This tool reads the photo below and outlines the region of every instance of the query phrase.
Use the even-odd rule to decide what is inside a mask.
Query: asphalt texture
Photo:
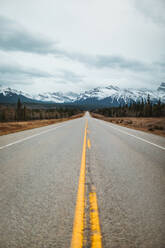
[[[92,182],[96,189],[102,238],[102,246],[109,248],[165,248],[165,138],[158,136],[122,127],[106,122],[92,118],[87,114],[81,118],[49,126],[2,136],[0,138],[0,248],[39,248],[70,247],[80,170],[85,123],[88,119],[88,139],[90,139],[91,146],[86,155],[86,182]]]

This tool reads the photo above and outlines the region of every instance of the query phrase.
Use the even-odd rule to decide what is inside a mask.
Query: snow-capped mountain
[[[165,83],[163,81],[160,86],[159,86],[157,90],[160,92],[164,92],[165,94]]]
[[[0,87],[0,103],[16,103],[19,97],[22,102],[39,102],[64,103],[68,103],[73,102],[77,99],[78,95],[78,94],[73,92],[69,92],[65,94],[61,92],[52,92],[41,93],[33,95],[28,94],[24,92],[9,88],[5,88],[1,86]]]
[[[47,102],[64,103],[68,103],[73,102],[77,99],[78,95],[78,94],[71,92],[69,92],[65,94],[61,92],[56,92],[50,93],[52,92],[48,92],[43,94],[34,95],[33,98],[34,99],[41,101]]]
[[[24,92],[9,88],[8,86],[8,88],[2,87],[0,84],[0,94],[3,94],[5,96],[12,96],[12,94],[19,95],[24,95],[26,97],[30,97],[30,95]]]
[[[18,100],[19,97],[21,101],[24,102],[30,103],[31,102],[38,102],[37,100],[33,99],[34,98],[30,95],[24,92],[9,88],[5,88],[1,86],[0,87],[0,103],[16,103]]]
[[[97,104],[98,101],[101,105],[110,106],[117,106],[121,104],[128,104],[132,102],[138,102],[136,101],[146,100],[149,94],[152,102],[157,102],[160,98],[164,103],[165,101],[165,90],[163,93],[162,91],[164,83],[162,83],[159,88],[159,90],[151,90],[144,88],[138,89],[128,88],[122,89],[118,87],[115,87],[111,85],[107,87],[100,87],[92,89],[93,90],[85,91],[84,93],[80,94],[77,100],[77,102],[82,103],[86,103],[86,104],[90,103]]]
[[[138,89],[128,88],[122,89],[118,87],[112,85],[105,87],[98,87],[84,92],[79,94],[71,92],[66,93],[58,92],[49,92],[40,94],[32,95],[27,94],[21,91],[18,91],[10,88],[6,88],[0,87],[0,103],[16,103],[19,97],[23,102],[36,102],[68,103],[85,105],[106,106],[118,106],[121,104],[128,104],[132,102],[135,102],[147,99],[149,94],[152,102],[157,102],[160,98],[162,102],[165,102],[165,83],[161,83],[157,90],[151,90],[144,88]]]
[[[159,96],[162,102],[165,102],[165,83],[160,83],[162,84],[158,87],[157,91],[159,92]]]

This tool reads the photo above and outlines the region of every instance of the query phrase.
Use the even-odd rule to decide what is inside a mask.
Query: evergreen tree
[[[18,98],[17,105],[17,121],[21,120],[21,112],[22,104],[20,100],[20,98]]]
[[[25,105],[24,104],[23,114],[23,118],[26,122],[27,118],[27,112],[26,114],[27,110]]]

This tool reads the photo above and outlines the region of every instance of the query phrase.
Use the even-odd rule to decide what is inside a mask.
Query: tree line
[[[98,109],[93,110],[92,112],[97,113],[103,115],[107,117],[161,117],[165,116],[165,105],[163,102],[162,104],[159,98],[159,101],[156,103],[152,103],[150,99],[150,97],[148,94],[147,100],[143,100],[143,98],[141,101],[133,102],[128,105],[128,104],[121,105],[118,107],[113,107]]]
[[[67,118],[74,115],[79,114],[81,111],[77,108],[62,107],[48,108],[47,109],[41,108],[37,109],[28,107],[25,103],[24,105],[19,98],[16,106],[10,106],[12,105],[4,106],[5,105],[0,106],[0,120],[1,122],[6,121],[22,121],[35,120],[52,119]]]

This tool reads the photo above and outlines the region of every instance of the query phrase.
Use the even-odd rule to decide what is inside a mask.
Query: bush
[[[154,131],[153,127],[149,127],[148,130],[149,131]]]
[[[154,129],[158,130],[162,130],[165,129],[161,126],[156,125],[155,124]]]
[[[126,123],[124,124],[133,124],[132,120],[128,120],[124,122]]]

